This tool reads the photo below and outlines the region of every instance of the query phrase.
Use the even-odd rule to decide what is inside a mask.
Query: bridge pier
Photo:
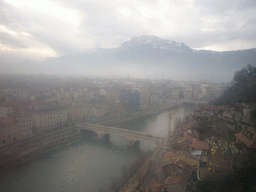
[[[140,141],[135,139],[128,139],[129,141],[128,145],[126,146],[131,147],[139,147],[140,143]]]
[[[96,138],[101,139],[105,141],[108,141],[110,137],[110,134],[103,131],[98,131],[86,129],[80,129],[82,130],[78,130],[80,131],[82,136],[85,137],[98,137]]]
[[[105,133],[101,132],[99,133],[100,132],[95,132],[97,133],[97,137],[100,139],[102,139],[104,137]]]
[[[105,141],[109,140],[110,136],[108,133],[100,133],[102,134],[98,134],[98,139],[101,139]]]
[[[81,125],[81,135],[87,137],[97,137],[101,139],[108,140],[110,137],[109,133],[117,134],[126,138],[129,142],[127,145],[129,147],[139,147],[140,143],[140,141],[139,139],[152,141],[157,143],[162,141],[163,138],[157,136],[153,136],[149,134],[135,131],[131,130],[114,127],[100,125],[90,124],[87,123],[86,125]]]
[[[105,141],[108,141],[110,137],[110,134],[102,131],[95,131],[97,135],[98,139],[101,139]]]

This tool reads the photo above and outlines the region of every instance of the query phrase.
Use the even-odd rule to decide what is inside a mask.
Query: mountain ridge
[[[207,80],[220,82],[233,80],[232,79],[234,72],[239,70],[249,64],[254,65],[256,62],[256,48],[243,50],[218,52],[219,51],[202,50],[198,50],[188,47],[186,44],[164,39],[154,36],[139,36],[123,43],[120,47],[108,49],[98,48],[81,53],[66,55],[60,57],[50,58],[38,65],[39,72],[46,74],[61,74],[106,76],[114,76],[127,77],[127,75],[134,78],[162,78],[186,80]]]
[[[218,52],[207,50],[196,50],[189,47],[183,43],[167,40],[154,36],[139,36],[125,42],[118,48],[106,49],[98,49],[97,51],[76,55],[68,55],[60,57],[44,63],[48,68],[54,68],[56,69],[49,71],[58,73],[60,72],[67,73],[69,72],[76,73],[77,69],[82,73],[90,74],[91,73],[101,76],[107,74],[119,74],[122,76],[154,78],[164,77],[165,78],[199,80],[228,81],[232,79],[234,72],[249,64],[254,64],[256,60],[256,49],[252,49],[233,51]],[[57,70],[61,67],[62,66],[63,70]]]

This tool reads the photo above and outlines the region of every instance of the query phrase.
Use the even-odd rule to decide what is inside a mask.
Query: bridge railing
[[[88,124],[78,125],[86,129],[98,131],[105,131],[107,133],[116,133],[122,135],[124,135],[136,138],[140,138],[148,140],[152,140],[156,141],[163,140],[166,138],[164,137],[154,136],[150,134],[140,132],[126,129],[113,127],[101,125],[90,124],[86,123]]]

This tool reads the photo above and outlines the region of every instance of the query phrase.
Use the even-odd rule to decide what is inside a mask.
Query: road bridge
[[[79,131],[84,130],[89,130],[93,131],[97,133],[99,137],[104,137],[104,135],[109,134],[117,134],[127,138],[129,142],[129,145],[132,146],[136,145],[137,142],[138,144],[140,139],[145,140],[152,141],[158,144],[165,139],[164,137],[154,136],[149,134],[131,130],[120,128],[102,125],[100,125],[84,123],[85,124],[77,125]]]

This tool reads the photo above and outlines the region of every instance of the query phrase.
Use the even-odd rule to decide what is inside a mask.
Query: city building
[[[165,186],[166,186],[169,192],[185,192],[186,190],[186,185],[187,181],[185,177],[182,175],[178,175],[180,176],[172,177],[168,177],[165,182]]]
[[[62,105],[53,105],[46,104],[42,105],[38,105],[27,108],[28,111],[32,114],[33,120],[33,124],[32,124],[34,133],[35,132],[40,132],[45,130],[52,129],[59,126],[64,125],[67,123],[67,107]]]
[[[19,139],[19,134],[18,121],[14,118],[0,118],[0,144],[5,144],[13,142]]]
[[[128,112],[135,112],[139,110],[140,108],[140,101],[141,95],[139,91],[135,89],[136,90],[125,89],[120,92],[120,101],[125,107]]]
[[[83,121],[89,117],[90,111],[90,105],[88,103],[84,102],[79,102],[81,103],[73,103],[68,106],[67,111],[67,121],[70,122],[76,122]]]
[[[32,125],[33,121],[32,114],[24,110],[15,110],[14,112],[10,114],[10,116],[16,119],[18,123],[19,134],[20,138],[21,139],[29,137],[31,137],[33,133]]]

